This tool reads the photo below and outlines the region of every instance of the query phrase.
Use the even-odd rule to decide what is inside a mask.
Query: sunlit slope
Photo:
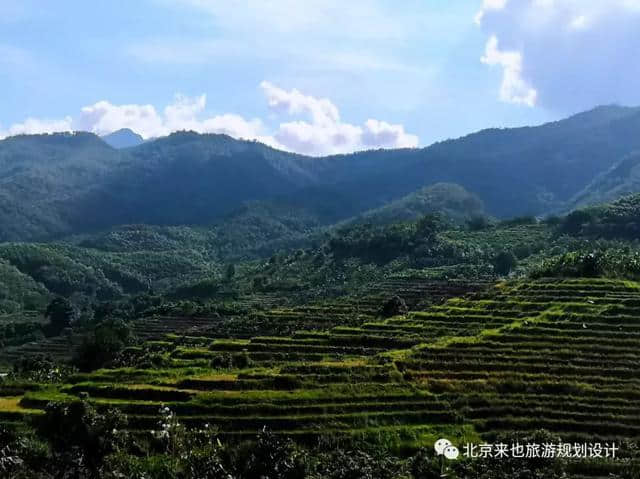
[[[119,407],[127,413],[131,430],[141,431],[155,427],[161,403],[170,406],[186,424],[216,424],[226,436],[251,435],[263,426],[304,439],[331,432],[344,435],[394,433],[408,444],[430,443],[436,435],[445,433],[459,440],[490,438],[503,431],[521,432],[546,428],[566,441],[616,441],[640,437],[640,409],[635,405],[640,395],[640,287],[636,283],[598,279],[546,280],[500,284],[486,292],[476,293],[385,320],[364,307],[358,315],[339,301],[315,308],[269,311],[255,325],[291,320],[301,328],[287,336],[275,335],[269,327],[251,337],[230,338],[213,318],[210,325],[201,324],[190,333],[169,334],[125,353],[139,359],[135,367],[112,369],[77,375],[70,384],[26,392],[20,403],[32,413],[52,399],[73,401],[85,392],[96,405]],[[304,316],[314,317],[314,325],[326,318],[324,327],[308,328]]]

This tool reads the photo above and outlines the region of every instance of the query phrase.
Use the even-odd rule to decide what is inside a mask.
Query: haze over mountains
[[[106,143],[116,149],[127,148],[137,146],[145,142],[144,141],[143,137],[128,128],[124,128],[101,137]]]
[[[422,149],[364,151],[347,155],[316,158],[279,151],[256,142],[236,140],[228,136],[182,132],[142,144],[137,134],[125,129],[101,139],[90,133],[18,136],[0,141],[0,241],[42,240],[77,233],[105,230],[122,224],[203,225],[219,222],[247,204],[269,201],[281,211],[298,211],[314,224],[327,225],[378,209],[437,182],[456,183],[482,201],[488,214],[503,217],[528,214],[540,215],[636,190],[635,167],[640,149],[640,108],[605,106],[560,121],[536,127],[508,129],[489,129],[455,140],[447,140]]]

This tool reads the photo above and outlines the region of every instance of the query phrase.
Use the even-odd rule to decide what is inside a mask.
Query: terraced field
[[[75,376],[69,384],[26,391],[16,404],[32,414],[52,399],[72,401],[85,392],[98,406],[115,405],[127,413],[132,431],[141,431],[155,427],[161,404],[170,406],[186,424],[216,424],[226,436],[252,435],[263,426],[306,440],[331,432],[339,436],[394,434],[402,447],[429,444],[442,434],[459,442],[489,440],[504,431],[524,433],[545,427],[567,442],[605,442],[640,439],[640,283],[591,279],[501,283],[486,291],[452,299],[400,316],[382,320],[364,306],[358,314],[341,302],[260,313],[264,320],[246,328],[205,324],[183,333],[153,334],[146,346],[163,355],[164,365],[156,369],[132,368],[108,369]],[[274,329],[269,324],[288,324],[286,328]]]
[[[300,329],[316,329],[325,330],[337,325],[358,325],[376,315],[384,301],[394,295],[401,295],[410,307],[422,303],[440,302],[445,299],[486,288],[487,282],[456,281],[452,282],[433,281],[417,278],[391,278],[351,296],[300,304],[299,298],[287,297],[282,292],[255,294],[230,301],[227,306],[229,312],[213,316],[194,316],[158,315],[142,318],[131,323],[133,334],[141,341],[162,340],[166,334],[189,335],[203,334],[212,338],[250,338],[257,335],[270,335],[287,336]],[[0,364],[9,365],[18,358],[32,355],[44,355],[60,361],[69,361],[85,337],[81,330],[14,346],[0,348]]]

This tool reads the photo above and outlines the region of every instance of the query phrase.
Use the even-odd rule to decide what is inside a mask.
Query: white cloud
[[[76,129],[90,131],[100,135],[108,134],[121,128],[130,128],[146,138],[163,135],[166,131],[163,121],[153,105],[139,105],[135,104],[123,105],[114,105],[107,101],[103,100],[92,105],[83,107],[80,115],[75,125]]]
[[[71,117],[67,117],[57,120],[52,120],[32,118],[28,118],[21,123],[14,124],[5,131],[0,130],[0,139],[12,136],[26,134],[28,135],[35,134],[61,132],[68,132],[73,130]]]
[[[183,130],[190,130],[202,133],[223,133],[237,138],[269,140],[262,135],[263,126],[261,120],[247,120],[238,115],[230,114],[217,115],[212,117],[200,118],[206,107],[206,94],[194,98],[178,94],[173,102],[165,107],[162,113],[158,112],[153,105],[114,105],[107,101],[100,101],[93,105],[82,108],[81,114],[75,123],[76,129],[86,130],[101,135],[107,134],[122,128],[129,128],[146,138],[164,136],[174,131]]]
[[[640,62],[636,61],[640,45],[640,0],[485,0],[475,19],[488,37],[482,62],[488,65],[501,65],[504,73],[500,93],[501,100],[528,105],[537,105],[564,112],[571,112],[587,109],[599,104],[615,103],[640,104],[640,91],[635,87],[640,71]]]
[[[515,51],[500,51],[498,44],[498,40],[496,36],[492,36],[488,41],[485,50],[485,54],[480,60],[487,65],[500,65],[503,69],[503,76],[500,91],[500,98],[502,101],[526,105],[531,107],[535,105],[537,93],[522,77],[522,53]]]
[[[508,0],[484,0],[480,11],[476,14],[475,19],[476,24],[481,24],[484,16],[487,11],[495,10],[499,10],[503,9],[506,5]]]
[[[275,86],[269,82],[263,81],[260,85],[264,92],[268,102],[269,107],[280,112],[285,111],[290,115],[305,114],[309,114],[315,124],[326,125],[337,123],[340,121],[339,112],[336,106],[329,99],[318,99],[311,96],[307,96],[295,89],[288,91]]]
[[[362,140],[363,144],[370,147],[397,148],[412,148],[418,146],[419,140],[417,136],[406,133],[402,125],[395,125],[379,120],[370,119],[365,122]]]
[[[295,89],[288,91],[265,81],[260,84],[273,111],[290,115],[306,115],[310,121],[301,120],[281,123],[274,137],[285,149],[312,155],[345,153],[363,149],[417,147],[419,142],[418,137],[406,133],[402,125],[394,125],[373,119],[367,120],[363,126],[354,125],[341,121],[338,108],[328,98],[321,99],[305,95]]]
[[[406,133],[403,126],[369,118],[362,126],[353,125],[342,121],[337,106],[327,98],[317,98],[304,94],[296,89],[288,91],[264,80],[260,85],[270,109],[281,116],[306,118],[302,120],[286,121],[279,124],[273,134],[269,133],[263,121],[257,118],[249,120],[237,114],[229,113],[212,116],[205,115],[207,100],[206,95],[191,97],[179,94],[160,112],[151,104],[133,104],[116,105],[104,100],[82,108],[78,117],[54,121],[46,121],[30,118],[23,123],[14,125],[0,135],[7,136],[23,133],[32,134],[59,131],[82,130],[104,135],[122,128],[129,128],[146,138],[164,136],[178,130],[189,130],[201,133],[217,133],[226,134],[236,138],[253,139],[280,149],[313,155],[345,153],[363,149],[384,148],[417,147],[419,142],[417,136]]]

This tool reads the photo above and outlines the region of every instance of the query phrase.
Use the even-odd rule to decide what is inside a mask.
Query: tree
[[[403,299],[396,295],[394,296],[384,303],[381,313],[383,317],[390,317],[398,315],[405,314],[408,310],[406,303]]]
[[[106,456],[118,450],[124,436],[123,430],[127,422],[125,416],[115,409],[100,413],[85,400],[68,403],[50,403],[46,406],[44,414],[37,421],[38,431],[49,443],[56,462],[60,464],[67,472],[73,470],[75,475],[61,475],[55,477],[80,477],[95,478],[100,477],[99,470]]]
[[[355,450],[345,450],[339,447],[327,455],[321,455],[318,467],[318,477],[325,479],[392,479],[409,477],[401,460],[381,450],[370,451],[359,448]],[[425,476],[415,476],[421,479]]]
[[[74,359],[75,366],[84,371],[89,371],[102,367],[112,361],[124,347],[128,345],[132,340],[132,334],[128,325],[122,320],[109,319],[99,324],[95,327],[92,335],[84,341]]]
[[[467,221],[467,226],[470,231],[479,231],[487,229],[489,226],[489,220],[484,216],[474,216]]]
[[[58,333],[65,328],[70,326],[78,317],[79,313],[77,309],[67,298],[57,297],[50,302],[45,312],[45,315],[49,320],[54,333]]]
[[[593,215],[589,211],[581,210],[576,210],[565,217],[564,222],[562,226],[563,231],[569,234],[576,235],[582,232],[585,225],[587,225],[593,221]]]
[[[236,273],[235,265],[232,263],[227,266],[225,274],[225,278],[229,281],[229,280],[233,279]]]
[[[416,228],[416,232],[418,236],[423,240],[427,242],[432,242],[435,238],[437,233],[442,229],[443,225],[443,221],[439,214],[429,214],[421,218],[417,223]]]
[[[495,257],[493,263],[494,267],[494,271],[500,275],[506,276],[513,270],[517,267],[517,260],[513,252],[509,251],[502,251]]]
[[[308,477],[306,471],[307,467],[303,457],[290,439],[282,439],[265,428],[259,434],[256,441],[251,447],[246,457],[241,458],[237,465],[241,478],[298,479]]]

